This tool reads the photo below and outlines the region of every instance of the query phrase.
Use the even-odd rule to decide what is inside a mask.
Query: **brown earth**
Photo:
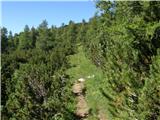
[[[89,108],[85,99],[85,90],[84,81],[76,81],[73,86],[72,88],[72,92],[76,95],[76,103],[77,101],[76,106],[76,108],[75,115],[80,118],[84,120],[89,114]],[[108,120],[106,116],[102,110],[101,109],[97,110],[99,111],[97,116],[98,120]]]
[[[77,96],[77,100],[76,111],[76,115],[82,118],[84,118],[88,116],[89,108],[88,109],[87,103],[83,95],[79,95],[81,96]]]
[[[101,109],[100,111],[99,109],[98,116],[98,120],[108,120],[106,116]]]
[[[76,96],[76,101],[77,101],[75,114],[76,114],[77,117],[82,118],[86,118],[87,117],[89,112],[89,108],[88,108],[86,100],[85,101],[84,90],[85,90],[84,81],[83,82],[77,81],[79,82],[76,82],[73,86],[72,90],[73,92]]]

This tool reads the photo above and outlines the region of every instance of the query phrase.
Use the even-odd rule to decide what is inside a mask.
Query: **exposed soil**
[[[72,90],[75,95],[76,95],[76,99],[77,103],[76,105],[76,109],[75,113],[77,117],[82,118],[86,118],[87,117],[89,113],[89,109],[87,105],[87,103],[85,99],[85,89],[84,82],[85,80],[81,81],[76,81],[74,85],[73,84],[73,89]]]
[[[104,111],[99,110],[98,115],[98,120],[108,120],[106,116],[103,112]]]
[[[75,95],[76,97],[76,103],[77,101],[76,106],[76,108],[75,115],[82,120],[85,120],[89,114],[89,108],[85,99],[85,84],[84,86],[85,79],[81,78],[75,82],[73,86],[72,91]],[[97,110],[99,111],[97,117],[98,120],[108,120],[106,116],[102,110],[101,109]]]

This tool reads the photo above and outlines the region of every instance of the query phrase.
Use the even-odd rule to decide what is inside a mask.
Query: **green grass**
[[[81,45],[78,49],[78,53],[74,55],[69,56],[69,59],[70,63],[73,67],[67,70],[67,72],[70,76],[74,78],[74,80],[76,80],[82,77],[85,78],[89,75],[95,74],[97,72],[97,68],[88,60],[90,59],[87,59],[83,51],[82,47]]]
[[[88,118],[88,120],[97,120],[97,112],[99,109],[103,111],[106,115],[108,115],[107,108],[107,101],[105,97],[102,94],[99,89],[99,88],[103,88],[104,86],[105,77],[100,68],[97,68],[85,55],[83,51],[83,50],[82,46],[79,46],[78,49],[78,53],[73,55],[69,56],[69,61],[72,66],[72,67],[65,72],[69,75],[70,75],[71,79],[73,83],[80,78],[84,78],[86,79],[85,83],[86,89],[86,98],[88,105],[91,109],[91,114]],[[86,77],[90,75],[95,75],[95,77],[93,78],[87,79]]]

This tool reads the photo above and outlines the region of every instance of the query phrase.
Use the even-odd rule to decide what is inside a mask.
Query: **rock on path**
[[[75,95],[81,95],[83,92],[84,88],[84,84],[82,83],[78,83],[78,82],[73,85],[73,90],[72,90]]]

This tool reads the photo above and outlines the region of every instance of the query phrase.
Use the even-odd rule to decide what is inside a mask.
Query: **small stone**
[[[86,80],[83,78],[79,78],[78,81],[80,82],[84,82]]]

